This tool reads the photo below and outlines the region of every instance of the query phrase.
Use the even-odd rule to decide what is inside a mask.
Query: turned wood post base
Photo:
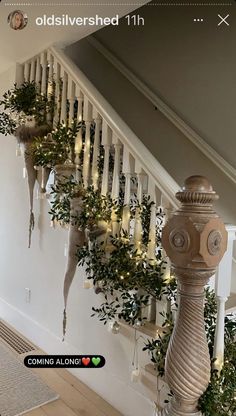
[[[159,416],[202,416],[202,413],[199,411],[193,412],[189,412],[186,408],[186,412],[184,409],[184,403],[178,402],[173,401],[172,404],[171,404],[160,413]],[[193,404],[193,406],[196,406],[196,404]],[[180,407],[183,410],[179,410]]]
[[[163,246],[171,262],[173,271],[178,281],[179,307],[176,323],[168,348],[165,364],[165,378],[173,394],[173,398],[167,408],[162,411],[161,416],[201,416],[198,406],[199,399],[207,388],[210,380],[211,365],[204,323],[204,288],[211,276],[215,274],[216,267],[222,258],[227,246],[227,235],[224,225],[212,208],[213,201],[218,198],[206,178],[195,176],[186,180],[184,189],[176,195],[181,204],[180,208],[167,223],[163,230],[162,240]]]

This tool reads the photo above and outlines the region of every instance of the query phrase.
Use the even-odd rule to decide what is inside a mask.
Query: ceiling
[[[77,1],[59,0],[50,0],[50,5],[45,5],[45,0],[32,0],[27,2],[16,0],[2,0],[0,3],[0,73],[5,71],[16,62],[22,62],[55,43],[64,44],[69,44],[78,40],[99,29],[101,27],[87,26],[54,26],[37,26],[35,22],[36,18],[45,14],[50,17],[53,14],[60,16],[66,14],[72,17],[78,17],[93,16],[97,14],[102,17],[111,17],[117,14],[121,17],[147,3],[145,0],[136,0],[127,5],[127,0],[119,0],[119,2],[112,0],[83,0]],[[28,23],[27,27],[20,31],[15,31],[11,29],[7,23],[8,14],[17,9],[20,9],[28,15]]]

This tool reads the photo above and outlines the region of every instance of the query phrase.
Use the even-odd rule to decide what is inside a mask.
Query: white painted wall
[[[129,27],[124,19],[118,28],[109,27],[101,30],[95,34],[96,38],[101,41],[132,71],[155,93],[159,94],[186,122],[202,135],[208,143],[230,163],[236,168],[236,148],[235,133],[236,129],[235,106],[236,87],[235,85],[236,57],[234,52],[236,47],[236,15],[235,10],[225,8],[220,10],[214,7],[152,7],[139,8],[138,13],[145,18],[145,27]],[[219,21],[218,12],[223,16],[230,15],[227,20],[230,26],[223,24],[218,26]],[[204,18],[204,23],[193,23],[194,16]]]
[[[87,291],[82,288],[84,274],[82,269],[78,270],[70,293],[68,313],[68,325],[66,342],[62,344],[62,323],[63,301],[62,292],[64,271],[66,260],[64,256],[64,245],[67,240],[67,232],[60,229],[56,230],[50,229],[49,206],[47,201],[35,201],[36,226],[33,233],[32,248],[27,249],[29,207],[28,200],[27,181],[21,177],[24,163],[23,158],[17,158],[15,154],[16,144],[15,138],[0,136],[1,147],[0,158],[0,185],[1,193],[0,216],[0,237],[1,241],[0,262],[0,315],[47,352],[55,354],[62,353],[103,354],[107,361],[105,369],[73,371],[76,375],[120,411],[124,416],[134,416],[153,415],[152,402],[156,397],[151,389],[155,389],[155,378],[150,378],[152,388],[146,388],[143,384],[132,384],[130,380],[131,363],[133,352],[133,329],[123,329],[121,334],[113,335],[95,318],[90,318],[92,305],[97,306],[102,299],[94,294],[93,290]],[[14,68],[1,76],[1,92],[7,89],[14,80]],[[31,303],[25,303],[25,287],[31,288]],[[140,354],[143,366],[150,361],[145,353]],[[147,374],[143,379],[148,382]]]

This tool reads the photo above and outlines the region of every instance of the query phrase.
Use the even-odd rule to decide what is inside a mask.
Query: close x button
[[[222,15],[218,14],[219,19],[218,26],[224,25],[229,26],[230,26],[229,22],[228,21],[230,14],[227,14],[224,18]]]

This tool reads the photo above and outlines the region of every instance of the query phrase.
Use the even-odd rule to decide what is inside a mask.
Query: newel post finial
[[[215,274],[216,268],[222,258],[227,246],[227,233],[222,221],[213,209],[213,202],[218,198],[207,178],[200,176],[192,176],[186,180],[183,189],[175,195],[182,205],[167,223],[163,230],[162,239],[162,244],[171,262],[174,274],[178,280],[179,288],[179,308],[177,320],[167,353],[166,362],[166,379],[175,396],[169,406],[163,414],[174,416],[198,416],[202,414],[198,410],[198,400],[207,388],[210,378],[210,360],[204,325],[204,287],[211,276]]]

